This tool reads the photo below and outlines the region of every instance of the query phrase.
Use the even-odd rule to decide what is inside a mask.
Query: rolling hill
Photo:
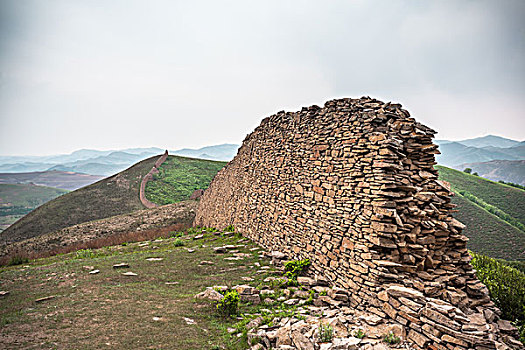
[[[91,184],[102,179],[104,177],[102,176],[91,175],[80,173],[57,171],[46,171],[42,172],[16,173],[0,173],[0,184],[32,184],[68,190],[74,190]]]
[[[453,203],[458,205],[455,217],[467,226],[463,233],[470,239],[468,245],[469,249],[492,257],[515,260],[525,260],[525,232],[518,227],[525,221],[525,191],[509,186],[498,183],[459,171],[441,166],[437,166],[441,179],[450,183],[453,191],[457,194],[453,197]],[[511,223],[486,210],[490,206],[495,207],[498,212],[509,216]],[[472,201],[472,196],[480,203],[485,203],[485,206]]]
[[[64,154],[45,156],[0,156],[0,172],[11,173],[41,172],[51,170],[84,173],[88,174],[109,176],[124,170],[139,161],[155,155],[164,152],[164,149],[153,147],[147,148],[129,148],[121,150],[109,150],[105,151],[88,149],[83,149],[75,151],[69,154]],[[222,161],[230,161],[235,155],[239,146],[235,144],[222,144],[203,147],[198,149],[193,149],[187,148],[170,151],[170,154],[195,158]]]
[[[463,164],[454,168],[461,171],[467,168],[471,168],[473,173],[476,172],[482,177],[494,181],[502,181],[525,185],[525,160],[494,160],[489,162],[469,163]]]
[[[220,145],[208,146],[198,149],[190,149],[186,148],[169,152],[172,154],[188,157],[198,158],[203,159],[223,161],[228,161],[232,159],[236,155],[239,145],[235,144],[222,144]]]
[[[224,162],[180,157],[171,156],[160,166],[159,173],[155,175],[153,180],[148,182],[146,186],[146,198],[151,201],[160,205],[169,204],[188,199],[195,189],[206,189],[217,172],[228,163]]]
[[[0,235],[0,241],[18,241],[51,232],[84,222],[105,218],[134,211],[143,208],[138,195],[141,179],[153,166],[158,157],[151,157],[118,174],[99,181],[95,183],[57,198],[39,207],[11,226]]]
[[[38,186],[33,184],[0,184],[0,232],[37,207],[51,200],[68,192],[67,190],[60,189],[42,186]]]
[[[155,156],[142,161],[115,175],[104,179],[55,199],[39,207],[18,221],[0,234],[0,242],[14,242],[56,231],[71,226],[86,222],[128,213],[144,208],[139,198],[139,191],[142,178],[150,171],[159,156]],[[223,167],[225,163],[174,156],[169,156],[164,169],[161,165],[161,171],[157,176],[152,187],[146,191],[146,195],[154,200],[174,202],[187,198],[186,194],[191,194],[195,188],[201,188],[209,183],[218,170]],[[168,187],[165,191],[159,189],[162,182]]]
[[[440,144],[439,149],[441,154],[436,156],[436,159],[439,164],[451,167],[457,166],[466,163],[485,162],[495,160],[518,160],[525,159],[525,147],[521,145],[513,147],[507,148],[492,147],[492,146],[481,148],[466,146],[458,142],[450,142]]]
[[[480,137],[458,141],[460,143],[466,146],[480,148],[492,146],[492,147],[507,148],[517,146],[520,142],[514,140],[498,136],[492,135],[488,135],[486,136]]]

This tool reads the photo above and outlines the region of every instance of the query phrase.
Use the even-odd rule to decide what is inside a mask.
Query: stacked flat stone
[[[452,217],[454,206],[450,200],[450,187],[438,180],[434,155],[440,153],[432,141],[435,131],[417,122],[399,105],[365,97],[358,99],[341,99],[329,101],[322,107],[312,106],[295,113],[281,112],[265,119],[244,141],[235,158],[219,172],[201,198],[195,224],[223,228],[231,224],[240,232],[270,250],[279,250],[296,259],[310,258],[313,271],[350,292],[350,304],[355,308],[373,312],[379,316],[392,318],[406,327],[409,340],[421,348],[444,349],[491,348],[510,346],[519,347],[511,326],[498,318],[499,311],[490,300],[487,288],[476,278],[466,246],[467,239],[461,232],[464,226]]]

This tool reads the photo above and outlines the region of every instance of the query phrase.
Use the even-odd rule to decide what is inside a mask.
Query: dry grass
[[[122,233],[118,233],[110,236],[99,238],[85,242],[80,242],[70,245],[45,251],[33,252],[35,251],[17,250],[12,252],[8,255],[0,258],[0,266],[4,266],[9,264],[13,258],[30,259],[30,260],[44,258],[54,256],[60,254],[65,254],[83,249],[96,249],[104,247],[117,245],[129,242],[138,242],[156,239],[160,237],[165,238],[169,237],[169,233],[173,231],[179,231],[187,228],[191,225],[182,223],[168,226],[168,227],[157,228],[141,231],[134,231]]]
[[[241,277],[246,276],[254,278],[249,284],[256,286],[268,275],[257,273],[256,261],[262,265],[269,265],[269,261],[261,258],[251,250],[255,245],[245,240],[239,251],[252,255],[241,260],[228,261],[223,259],[232,254],[215,254],[212,247],[227,244],[239,244],[239,238],[235,236],[224,237],[207,234],[204,239],[194,240],[188,235],[183,237],[184,246],[175,248],[173,238],[153,241],[148,244],[133,243],[94,250],[92,258],[79,258],[73,253],[32,261],[28,267],[17,266],[0,268],[0,290],[8,290],[11,294],[0,299],[0,343],[4,349],[175,349],[181,350],[222,348],[233,349],[245,349],[247,344],[243,340],[228,335],[226,328],[232,326],[236,319],[225,319],[218,316],[212,304],[192,298],[208,286],[245,284]],[[112,264],[127,262],[132,268],[124,270],[113,269]],[[100,270],[99,274],[89,275],[86,265]],[[35,304],[36,299],[52,295],[56,298]],[[122,276],[123,271],[134,271],[138,276]],[[147,257],[162,257],[163,261],[147,261]],[[212,261],[214,265],[199,265],[202,260]],[[183,318],[191,318],[197,324],[188,324]],[[193,253],[188,252],[187,248],[196,249]]]

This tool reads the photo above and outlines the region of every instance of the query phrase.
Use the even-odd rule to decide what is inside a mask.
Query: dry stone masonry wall
[[[139,193],[139,197],[142,204],[147,208],[154,208],[158,206],[157,204],[150,201],[146,198],[145,192],[146,186],[149,181],[153,180],[153,176],[159,172],[159,168],[162,164],[167,159],[168,155],[168,151],[166,149],[165,153],[160,156],[155,163],[153,167],[143,178],[141,182]]]
[[[452,217],[454,206],[450,201],[450,188],[438,180],[434,155],[439,153],[432,141],[435,132],[414,120],[399,104],[384,103],[371,98],[331,100],[322,107],[312,106],[295,113],[281,112],[265,119],[244,141],[235,158],[219,172],[201,198],[195,224],[223,228],[233,223],[237,230],[270,250],[279,250],[296,259],[310,258],[314,272],[349,292],[351,306],[391,319],[405,327],[408,339],[416,348],[449,349],[491,349],[509,346],[519,347],[512,335],[514,331],[508,322],[498,319],[498,311],[489,297],[487,288],[476,278],[466,246],[467,239],[461,232],[464,226]]]

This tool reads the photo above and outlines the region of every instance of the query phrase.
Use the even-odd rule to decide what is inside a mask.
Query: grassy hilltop
[[[470,238],[468,245],[469,249],[492,257],[514,260],[525,260],[525,233],[522,228],[525,218],[525,191],[506,185],[498,183],[476,176],[441,166],[436,166],[439,172],[440,178],[450,183],[455,195],[451,201],[457,205],[458,212],[453,215],[467,226],[463,233]]]
[[[149,181],[146,186],[146,198],[151,201],[161,205],[174,203],[188,199],[195,189],[206,189],[217,172],[225,166],[228,162],[215,161],[181,157],[177,156],[170,156],[160,167],[158,174],[154,175],[153,181]]]
[[[17,241],[41,235],[84,222],[105,218],[138,210],[144,208],[138,197],[141,179],[153,166],[158,157],[152,157],[136,164],[120,173],[59,197],[37,208],[8,228],[0,236],[1,240]]]
[[[85,222],[101,219],[132,212],[144,208],[139,198],[139,191],[142,178],[150,171],[159,156],[155,156],[142,161],[119,173],[90,185],[64,195],[44,204],[31,212],[0,234],[0,241],[18,241],[48,233]],[[160,167],[160,171],[146,187],[146,198],[158,204],[166,204],[178,202],[187,199],[196,188],[207,188],[215,174],[227,163],[223,162],[187,158],[178,156],[169,156],[165,163]]]

